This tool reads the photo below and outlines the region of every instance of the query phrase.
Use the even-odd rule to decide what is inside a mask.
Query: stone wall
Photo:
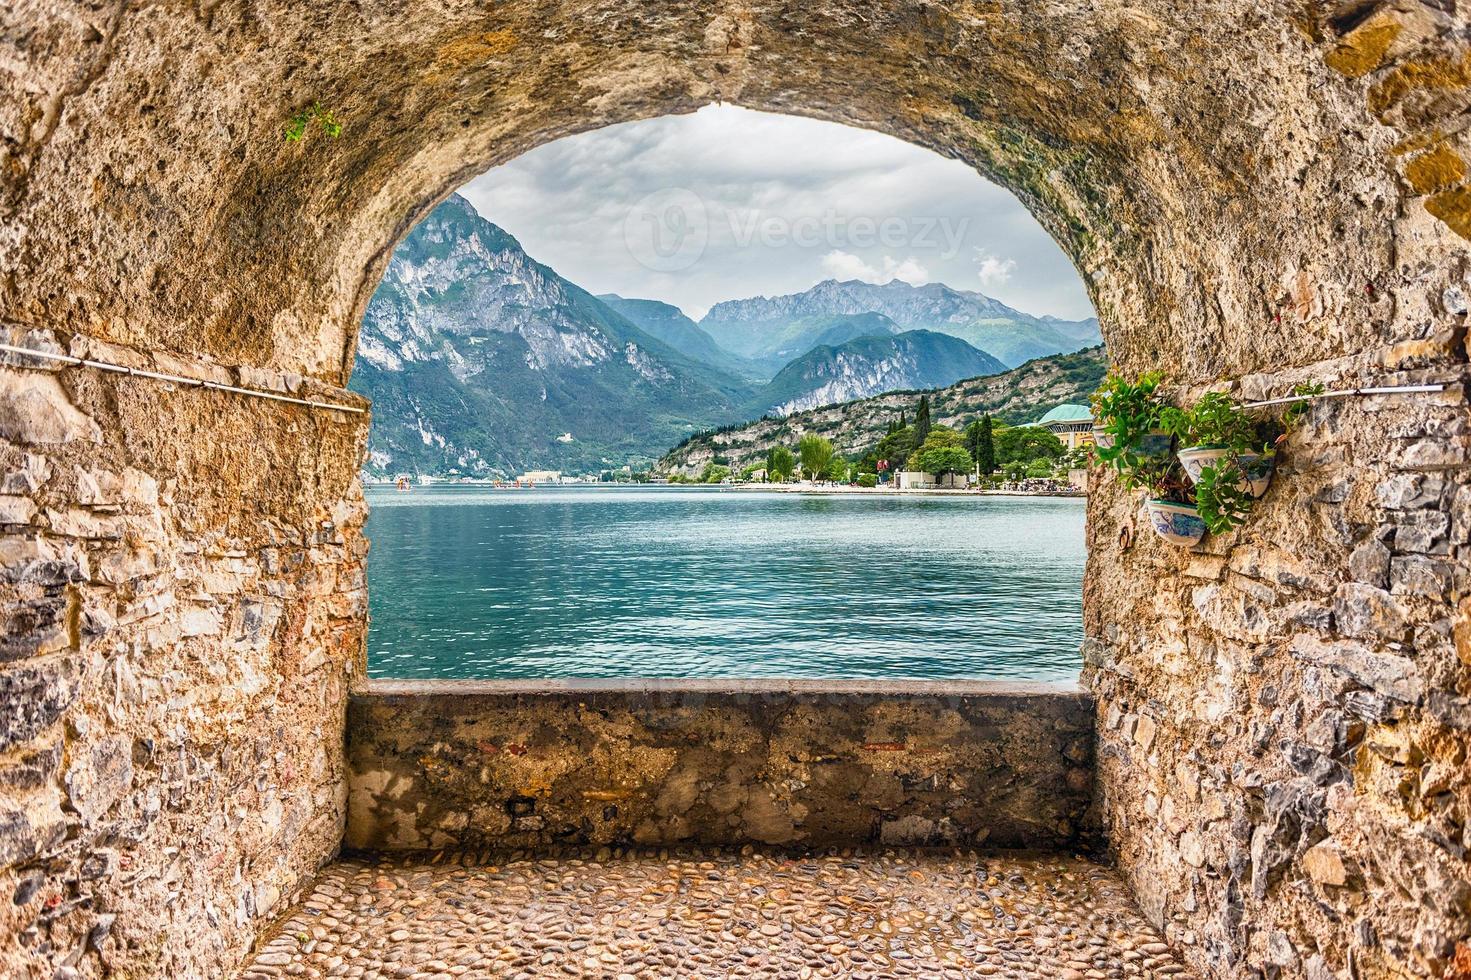
[[[320,411],[75,368],[36,370],[0,366],[0,798],[0,977],[218,977],[226,974],[275,910],[339,846],[345,802],[342,729],[347,684],[360,663],[365,612],[361,498],[355,474],[364,445],[366,416]],[[361,405],[351,394],[264,372],[240,372],[37,331],[0,331],[1,340],[203,379],[301,392]]]
[[[1463,381],[1441,394],[1321,402],[1287,448],[1273,486],[1245,527],[1183,551],[1154,537],[1132,497],[1106,490],[1090,498],[1086,678],[1098,699],[1101,802],[1109,839],[1146,913],[1197,967],[1213,975],[1450,976],[1453,963],[1471,967],[1471,875],[1467,862],[1471,805],[1471,704],[1465,680],[1471,657],[1465,616],[1471,492],[1464,477],[1468,418]],[[1284,378],[1248,377],[1241,388],[1249,398],[1307,375],[1333,379],[1346,365],[1320,365]],[[1443,370],[1378,373],[1383,380],[1413,382],[1446,376]]]
[[[1090,698],[1071,686],[935,682],[668,681],[600,682],[376,682],[352,696],[347,727],[351,784],[347,844],[369,849],[507,849],[559,844],[712,844],[849,845],[859,843],[1071,848],[1087,844],[1092,793],[1092,708]]]
[[[1344,4],[1323,26],[1324,63],[1358,91],[1371,120],[1345,114],[1339,139],[1364,140],[1402,180],[1355,191],[1323,249],[1261,287],[1276,308],[1239,331],[1259,333],[1272,361],[1229,351],[1214,374],[1185,370],[1126,330],[1109,336],[1110,351],[1128,373],[1163,366],[1184,400],[1208,386],[1250,399],[1281,395],[1301,380],[1341,387],[1445,382],[1445,392],[1321,401],[1287,445],[1274,485],[1245,527],[1183,551],[1158,541],[1139,517],[1137,499],[1106,479],[1090,498],[1085,598],[1087,682],[1099,701],[1099,791],[1107,835],[1145,910],[1196,969],[1213,976],[1471,977],[1471,410],[1467,401],[1467,315],[1471,268],[1461,236],[1471,228],[1447,217],[1465,173],[1462,127],[1450,125],[1468,106],[1464,29],[1443,4]],[[1356,269],[1352,264],[1382,248],[1382,260]],[[1332,166],[1315,148],[1304,166]],[[1324,339],[1339,344],[1332,357],[1314,349]],[[1374,216],[1370,201],[1396,201]]]

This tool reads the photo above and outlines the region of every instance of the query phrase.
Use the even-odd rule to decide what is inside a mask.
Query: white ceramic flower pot
[[[1155,533],[1170,543],[1183,547],[1191,547],[1198,543],[1206,533],[1206,525],[1193,505],[1154,500],[1145,500],[1145,509],[1151,526]]]
[[[1257,453],[1244,453],[1237,456],[1237,463],[1243,475],[1247,488],[1254,498],[1263,497],[1270,485],[1275,467],[1275,457],[1262,455]]]
[[[1196,446],[1183,448],[1178,451],[1177,457],[1188,479],[1193,483],[1197,483],[1204,469],[1215,464],[1231,455],[1230,450],[1224,447]]]
[[[1263,496],[1269,487],[1274,469],[1274,459],[1252,451],[1232,455],[1229,449],[1220,447],[1199,446],[1180,449],[1177,456],[1188,479],[1197,484],[1205,468],[1221,464],[1221,460],[1229,458],[1240,474],[1236,484],[1256,498]]]

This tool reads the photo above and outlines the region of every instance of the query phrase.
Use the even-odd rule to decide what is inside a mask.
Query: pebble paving
[[[1077,857],[920,850],[840,851],[804,854],[745,850],[603,850],[552,854],[393,856],[348,859],[325,869],[308,895],[270,933],[241,977],[481,978],[592,977],[612,979],[728,977],[795,978],[1060,978],[1066,980],[1188,976],[1187,970],[1140,915],[1122,882],[1105,866]]]

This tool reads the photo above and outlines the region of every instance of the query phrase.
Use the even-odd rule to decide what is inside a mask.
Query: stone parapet
[[[1040,848],[1080,848],[1091,842],[1092,701],[1073,685],[892,681],[652,681],[372,682],[352,697],[348,711],[349,847],[386,850],[598,844],[956,844]]]

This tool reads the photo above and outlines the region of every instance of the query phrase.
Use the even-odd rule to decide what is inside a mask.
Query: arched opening
[[[1116,487],[1090,498],[1085,617],[1096,718],[1097,799],[1112,851],[1147,916],[1205,974],[1445,973],[1466,958],[1467,644],[1465,481],[1466,150],[1457,120],[1466,93],[1464,13],[1426,3],[1271,8],[1231,1],[1204,11],[1159,1],[1119,7],[1023,1],[950,6],[686,7],[512,5],[328,11],[278,3],[181,15],[162,8],[26,8],[6,44],[0,307],[11,340],[173,375],[341,399],[358,321],[396,241],[465,178],[562,134],[724,102],[860,124],[962,159],[1016,193],[1082,269],[1116,365],[1129,374],[1163,363],[1185,388],[1230,384],[1254,398],[1305,379],[1352,387],[1421,379],[1449,385],[1433,397],[1341,399],[1314,417],[1272,502],[1236,536],[1177,553],[1130,535],[1135,501]],[[0,405],[5,465],[4,798],[0,850],[9,972],[98,971],[101,956],[137,973],[220,973],[236,964],[264,919],[339,845],[344,809],[343,709],[360,674],[364,603],[357,462],[366,429],[349,418],[231,400],[220,390],[70,368],[45,372],[6,361]],[[284,141],[282,132],[315,103],[345,121],[343,136]]]
[[[352,388],[375,403],[365,471],[370,517],[368,676],[385,678],[731,677],[1076,680],[1081,664],[1082,494],[1088,396],[1107,365],[1095,319],[1074,267],[1016,200],[963,164],[878,134],[809,119],[710,105],[694,114],[630,123],[552,142],[471,181],[430,213],[399,245],[364,315]],[[798,466],[804,439],[826,454],[820,473]],[[951,471],[927,474],[921,456],[946,447]],[[1046,424],[1063,410],[1082,413],[1060,440]],[[795,472],[766,472],[785,453]]]

